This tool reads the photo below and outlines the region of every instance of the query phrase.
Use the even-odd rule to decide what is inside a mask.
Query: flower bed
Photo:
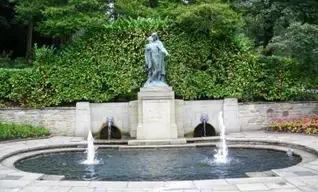
[[[282,132],[290,132],[299,133],[314,134],[318,134],[318,116],[316,115],[314,116],[307,116],[296,118],[282,118],[273,120],[269,126],[270,130]]]

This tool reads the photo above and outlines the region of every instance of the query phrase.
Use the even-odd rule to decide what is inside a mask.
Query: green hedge
[[[245,37],[230,30],[227,34],[222,33],[221,35],[201,33],[193,33],[182,31],[177,23],[173,23],[168,20],[156,19],[139,19],[135,20],[120,20],[104,26],[99,29],[87,31],[83,36],[76,37],[73,43],[59,50],[48,47],[35,48],[35,60],[33,68],[21,70],[10,70],[0,69],[0,79],[4,82],[0,86],[0,100],[12,101],[26,107],[44,107],[79,101],[101,102],[136,99],[137,93],[146,80],[147,76],[144,66],[144,50],[146,38],[156,30],[171,56],[167,58],[167,83],[172,86],[178,97],[186,99],[217,99],[227,97],[234,97],[244,100],[288,100],[293,99],[301,87],[297,82],[295,75],[291,73],[290,67],[297,64],[293,60],[271,58],[264,60],[257,55],[250,52],[250,43]]]
[[[36,137],[47,136],[50,134],[48,130],[40,127],[30,125],[22,124],[12,124],[4,123],[0,122],[0,141],[7,140],[25,138],[29,138]]]

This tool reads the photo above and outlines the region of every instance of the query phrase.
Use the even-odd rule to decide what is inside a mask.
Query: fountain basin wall
[[[50,129],[53,134],[62,135],[74,136],[76,132],[76,119],[83,120],[81,125],[90,125],[95,135],[100,130],[102,123],[105,123],[107,115],[114,117],[115,126],[119,128],[122,133],[130,133],[131,127],[138,126],[135,118],[137,111],[137,101],[114,103],[88,103],[81,108],[79,104],[77,107],[59,107],[39,109],[10,108],[0,109],[0,122],[25,123],[42,126]],[[257,130],[266,127],[274,118],[289,117],[296,117],[306,115],[318,114],[318,102],[295,102],[291,103],[283,102],[280,103],[270,102],[264,103],[237,103],[237,131],[248,131]],[[185,101],[181,100],[175,100],[176,108],[176,122],[178,127],[183,127],[184,134],[193,132],[195,127],[200,123],[200,115],[203,113],[209,114],[209,121],[218,133],[217,115],[212,115],[223,108],[222,104],[224,100]],[[97,112],[101,110],[105,111],[100,114]],[[180,121],[182,115],[183,121]],[[228,121],[225,118],[225,123]],[[226,131],[231,133],[231,130]]]
[[[2,165],[14,169],[17,162],[21,160],[32,160],[44,154],[51,163],[43,163],[41,159],[39,163],[34,162],[28,165],[30,169],[26,169],[22,168],[22,170],[30,172],[44,173],[45,175],[37,177],[47,177],[46,174],[52,175],[61,175],[54,178],[63,179],[63,175],[66,174],[66,180],[84,180],[133,181],[144,180],[151,181],[172,180],[188,180],[245,177],[252,176],[255,171],[256,175],[265,174],[270,177],[277,174],[273,168],[277,168],[282,171],[287,168],[299,163],[299,157],[295,157],[292,161],[283,163],[290,160],[287,156],[285,151],[289,148],[283,147],[286,146],[293,148],[294,154],[301,156],[301,161],[299,165],[305,164],[312,161],[317,158],[315,150],[308,149],[311,153],[306,152],[307,148],[302,146],[284,143],[279,143],[283,146],[273,146],[270,142],[264,142],[258,141],[257,145],[254,144],[250,145],[248,140],[231,141],[230,150],[232,154],[232,158],[229,164],[231,168],[228,170],[223,164],[219,164],[213,161],[213,156],[214,152],[213,147],[216,143],[205,141],[207,143],[201,143],[203,140],[198,143],[193,143],[184,145],[164,146],[153,146],[133,147],[125,145],[115,146],[106,146],[100,145],[98,150],[100,154],[96,156],[100,158],[102,164],[86,166],[80,163],[85,159],[86,155],[84,152],[85,146],[83,143],[75,145],[59,145],[36,148],[36,147],[31,150],[19,151],[4,158],[0,159]],[[127,173],[127,166],[135,163],[144,173],[134,177]],[[116,175],[105,175],[105,169],[97,170],[105,165],[109,171],[116,163],[123,166],[116,167],[120,170],[111,173]],[[57,167],[62,172],[43,172],[39,169],[52,163],[53,167],[47,169],[51,170]],[[56,155],[61,152],[66,154],[71,159],[67,160],[60,159]],[[250,167],[248,166],[243,167],[245,160],[253,162],[259,162]],[[79,172],[84,174],[72,176],[69,172]],[[163,165],[169,174],[167,174],[160,169]],[[69,171],[65,171],[63,167],[71,166]],[[160,162],[164,164],[158,169],[157,164]],[[126,154],[133,154],[127,160]],[[211,142],[218,138],[210,138]],[[194,174],[194,167],[198,175]],[[131,162],[136,158],[138,159],[133,163]],[[158,159],[158,155],[164,155]],[[279,157],[280,163],[276,163]],[[173,151],[167,154],[166,151]],[[255,155],[250,156],[250,152]],[[172,163],[172,168],[168,163]],[[263,168],[258,168],[261,164]],[[185,176],[184,171],[188,172]],[[131,172],[137,173],[137,170]],[[164,162],[162,158],[166,158]],[[54,155],[51,158],[50,154]],[[154,165],[149,165],[154,162]],[[186,156],[188,160],[185,160]]]
[[[77,152],[53,153],[37,156],[19,161],[15,164],[18,169],[29,172],[35,172],[53,175],[65,175],[67,180],[92,180],[115,181],[161,181],[184,180],[198,180],[247,177],[246,173],[251,172],[258,172],[269,171],[274,168],[284,168],[298,164],[302,159],[298,156],[288,157],[285,152],[263,149],[256,149],[234,148],[230,150],[229,157],[229,163],[220,164],[214,161],[213,154],[214,154],[213,147],[201,147],[199,148],[181,148],[159,149],[151,149],[145,150],[139,149],[129,150],[99,149],[96,154],[99,164],[87,165],[81,163],[86,156],[83,152]]]

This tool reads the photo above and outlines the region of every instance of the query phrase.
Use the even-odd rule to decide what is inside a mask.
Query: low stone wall
[[[61,135],[69,135],[67,136],[75,135],[75,107],[60,107],[56,108],[34,109],[12,108],[4,109],[0,109],[0,122],[18,123],[22,123],[35,125],[47,128],[54,134]]]
[[[300,102],[288,103],[284,102],[280,103],[275,103],[268,102],[264,103],[239,103],[238,107],[239,113],[239,119],[240,123],[241,131],[249,131],[258,130],[267,127],[273,119],[286,117],[289,118],[302,116],[307,115],[314,115],[314,114],[318,115],[318,102]]]
[[[237,103],[237,99],[228,99],[226,100],[190,101],[176,100],[176,118],[179,136],[193,131],[196,126],[200,123],[200,118],[201,114],[207,114],[209,117],[209,122],[219,133],[218,112],[224,111],[224,119],[227,132],[249,131],[258,130],[267,126],[274,118],[289,117],[294,117],[306,115],[318,114],[318,102],[272,103]],[[88,129],[92,129],[95,134],[99,132],[102,124],[106,121],[107,116],[114,118],[115,124],[122,132],[127,133],[131,135],[135,135],[135,128],[137,125],[137,101],[121,103],[78,103],[77,107],[65,107],[38,109],[26,109],[18,108],[0,109],[0,122],[24,123],[42,126],[48,128],[53,134],[73,136],[76,135],[85,135]]]

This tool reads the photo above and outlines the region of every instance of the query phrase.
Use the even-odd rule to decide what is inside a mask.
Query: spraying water
[[[203,134],[205,138],[206,136],[206,121],[204,121],[203,126],[204,134]]]
[[[209,118],[207,114],[202,114],[200,118],[201,123],[203,123],[203,136],[206,137],[206,123],[207,123]]]
[[[111,121],[109,121],[107,122],[108,126],[107,124],[108,128],[108,142],[110,140],[111,136],[111,128],[112,124]]]
[[[95,150],[94,141],[91,131],[89,131],[87,139],[88,144],[86,152],[87,154],[87,159],[82,163],[85,164],[98,164],[99,162],[99,161],[95,159]]]
[[[112,126],[114,122],[113,117],[107,117],[106,122],[107,122],[108,134],[108,141],[110,141],[111,137],[111,132]]]
[[[216,163],[224,163],[228,162],[228,157],[227,159],[228,154],[228,150],[225,137],[225,127],[223,118],[223,114],[222,110],[219,114],[219,122],[221,133],[220,132],[220,137],[221,141],[219,146],[218,147],[217,153],[214,155]]]

